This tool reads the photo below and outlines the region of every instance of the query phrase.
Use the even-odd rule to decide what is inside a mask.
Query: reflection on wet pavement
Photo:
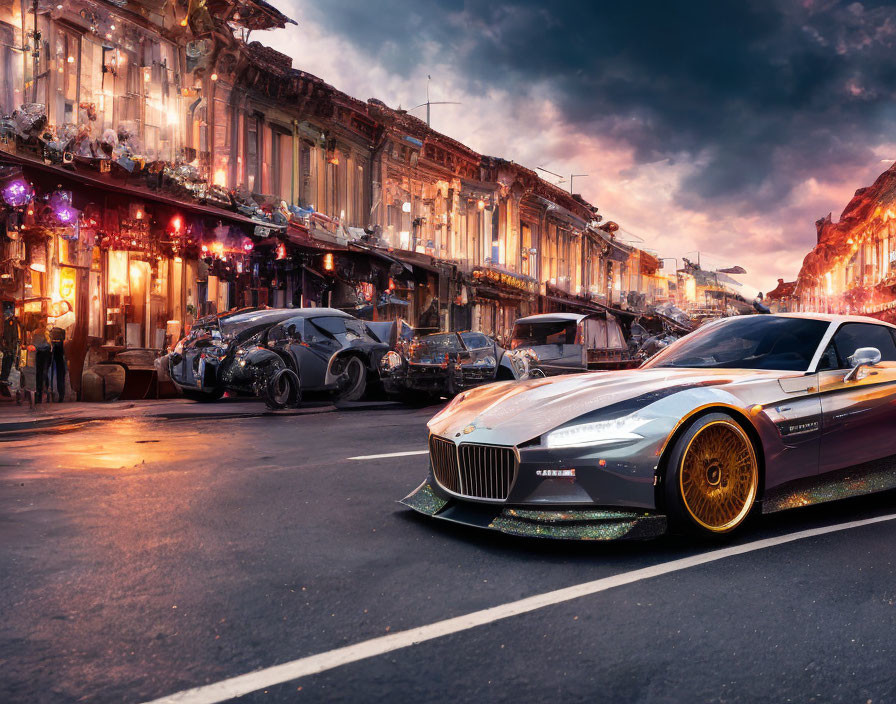
[[[115,422],[93,422],[80,425],[70,430],[82,430],[87,432],[43,433],[37,442],[33,434],[28,438],[2,443],[3,465],[20,467],[23,472],[6,475],[10,479],[46,477],[73,471],[85,471],[100,472],[147,469],[161,463],[188,462],[207,455],[215,449],[221,448],[220,438],[213,442],[212,437],[197,430],[195,424],[177,423],[161,423],[143,419],[122,419]]]

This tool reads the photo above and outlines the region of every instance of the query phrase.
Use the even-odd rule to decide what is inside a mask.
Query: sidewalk
[[[225,398],[212,403],[200,403],[182,398],[155,400],[96,402],[67,402],[59,404],[40,404],[31,409],[26,405],[18,405],[8,398],[0,397],[0,434],[17,433],[89,422],[115,420],[124,418],[175,419],[216,419],[247,418],[265,416],[296,416],[340,411],[379,410],[405,407],[399,403],[388,401],[366,401],[334,404],[328,401],[304,401],[299,408],[271,411],[261,400]]]
[[[300,408],[271,411],[261,401],[238,399],[224,399],[211,403],[199,403],[185,399],[97,402],[99,403],[71,402],[56,404],[39,404],[32,410],[26,405],[19,405],[8,399],[0,398],[0,433],[11,433],[96,421],[103,421],[129,418],[182,419],[237,418],[267,416],[290,416],[332,412],[337,409],[331,402],[304,403]]]

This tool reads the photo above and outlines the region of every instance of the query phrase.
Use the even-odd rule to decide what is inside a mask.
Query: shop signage
[[[507,272],[486,268],[477,267],[472,270],[472,278],[478,283],[483,283],[496,284],[506,288],[529,293],[534,293],[536,284],[534,280],[523,278]]]

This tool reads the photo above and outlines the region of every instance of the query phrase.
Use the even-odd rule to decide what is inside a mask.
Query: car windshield
[[[557,344],[574,344],[576,335],[577,321],[557,321],[553,322],[517,323],[514,327],[511,343],[511,350],[523,347]]]
[[[819,320],[761,315],[753,315],[729,319],[708,325],[674,343],[650,360],[644,367],[711,368],[732,368],[795,371],[807,371],[821,340],[829,326],[828,322]]]

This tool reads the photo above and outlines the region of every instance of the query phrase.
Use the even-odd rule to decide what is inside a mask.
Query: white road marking
[[[896,513],[883,516],[807,530],[720,549],[559,589],[468,614],[376,638],[256,671],[160,698],[145,704],[215,704],[256,691],[431,640],[625,585],[728,558],[796,541],[896,519]]]
[[[425,450],[407,451],[390,453],[359,456],[349,457],[348,460],[366,460],[386,458],[428,454],[429,450],[423,449]]]

